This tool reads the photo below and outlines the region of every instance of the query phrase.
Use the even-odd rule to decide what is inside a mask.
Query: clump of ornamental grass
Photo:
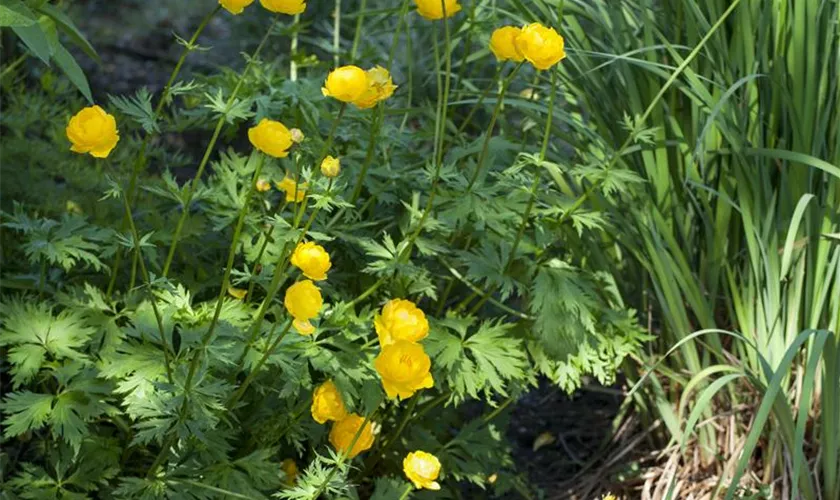
[[[620,295],[609,266],[618,257],[596,242],[607,222],[594,214],[561,209],[569,194],[559,186],[561,148],[554,141],[558,78],[566,55],[564,39],[556,29],[530,18],[523,26],[475,33],[459,1],[405,0],[392,16],[394,31],[387,52],[348,58],[303,66],[292,56],[288,77],[275,62],[285,57],[282,32],[297,51],[308,21],[330,17],[295,0],[219,0],[189,39],[166,87],[158,97],[147,91],[63,112],[67,129],[53,133],[54,144],[101,190],[95,201],[69,214],[43,214],[28,202],[3,215],[3,226],[14,234],[20,291],[5,294],[0,305],[0,343],[8,356],[12,389],[3,399],[4,448],[16,449],[13,459],[2,461],[11,494],[143,498],[224,497],[310,499],[349,494],[408,499],[417,489],[456,492],[464,481],[498,490],[529,489],[517,476],[497,418],[541,375],[571,392],[589,375],[610,384],[620,363],[646,339]],[[270,23],[240,72],[183,82],[178,74],[186,58],[199,50],[200,34],[215,16],[237,16],[247,11]],[[469,90],[453,79],[453,59],[460,56],[451,36],[462,26],[495,54],[498,94],[484,124],[484,97],[474,100],[475,111],[463,116],[451,112],[453,96]],[[511,87],[528,79],[546,82],[543,101],[528,103],[546,117],[545,127],[524,129],[520,144],[495,132]],[[416,82],[396,80],[395,66],[411,67],[414,53],[396,54],[401,40],[429,42],[433,49],[436,97],[421,104],[419,133],[408,126]],[[187,181],[153,169],[149,159],[168,158],[159,134],[197,126],[209,130],[207,143]],[[472,399],[488,405],[483,416],[467,421],[456,407]],[[249,148],[219,148],[241,130]],[[481,124],[482,134],[452,133],[472,121]],[[365,20],[360,12],[356,28],[361,34]]]

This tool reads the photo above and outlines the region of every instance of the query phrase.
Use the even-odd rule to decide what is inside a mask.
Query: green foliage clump
[[[506,408],[543,378],[571,393],[589,377],[611,385],[623,361],[649,340],[620,292],[622,252],[609,233],[616,227],[608,211],[639,187],[639,177],[623,167],[603,168],[608,149],[598,142],[575,151],[563,140],[565,126],[584,127],[578,116],[559,106],[559,80],[575,70],[559,66],[543,73],[524,68],[508,93],[497,137],[484,98],[477,99],[476,84],[491,70],[483,46],[489,25],[504,25],[501,9],[470,7],[489,18],[461,15],[443,23],[407,27],[408,1],[398,11],[358,18],[357,34],[368,21],[391,31],[331,52],[311,39],[329,39],[322,8],[310,7],[300,19],[281,15],[269,28],[266,13],[255,5],[247,11],[265,38],[239,67],[183,81],[176,72],[161,93],[145,89],[101,101],[118,123],[120,142],[106,160],[71,153],[64,128],[83,104],[63,79],[25,67],[2,87],[8,102],[2,116],[4,197],[2,206],[3,294],[0,298],[0,345],[11,387],[2,397],[3,444],[0,473],[10,479],[0,487],[3,495],[37,498],[399,498],[414,493],[401,468],[405,454],[421,448],[442,461],[441,496],[458,494],[461,482],[502,494],[513,487],[528,494],[505,439]],[[388,400],[373,361],[382,352],[373,323],[383,304],[394,298],[408,298],[426,313],[431,333],[421,342],[431,361],[434,385],[405,400]],[[333,57],[389,67],[400,88],[393,97],[366,111],[334,101],[320,92]],[[331,262],[328,280],[317,283],[324,300],[311,335],[300,335],[283,301],[284,290],[304,276],[288,261],[300,241],[314,241],[328,250]],[[329,428],[310,417],[314,389],[327,380],[333,381],[347,410],[373,423],[374,445],[353,461],[335,447]],[[247,130],[267,117],[303,134],[283,159],[267,156],[249,144]],[[603,205],[581,207],[578,194],[596,183],[602,187]],[[320,162],[328,153],[341,159],[342,173],[333,179],[320,175]],[[462,60],[463,81],[435,76],[455,60]],[[191,42],[180,38],[184,59],[199,57],[198,32]],[[165,139],[186,134],[202,139],[180,151]],[[218,8],[207,14],[198,31],[227,11]],[[449,38],[459,32],[474,40],[461,45]],[[290,458],[302,468],[298,475],[282,465]],[[481,402],[482,415],[469,411],[468,402]],[[415,49],[434,45],[437,58]],[[296,187],[284,193],[283,181]]]

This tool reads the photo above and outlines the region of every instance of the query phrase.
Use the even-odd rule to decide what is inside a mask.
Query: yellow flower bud
[[[516,46],[516,40],[523,30],[519,28],[511,26],[506,26],[497,29],[493,32],[490,41],[490,49],[499,61],[512,60],[518,62],[524,61],[524,57],[519,51]]]
[[[298,144],[302,143],[305,138],[304,134],[303,133],[300,129],[296,128],[291,128],[293,129],[290,129],[291,136],[294,143]]]
[[[309,280],[303,280],[291,285],[286,291],[284,299],[284,304],[288,312],[294,319],[293,325],[301,334],[308,335],[314,332],[314,328],[309,321],[317,316],[323,305],[323,299],[319,289]]]
[[[276,187],[285,193],[285,202],[300,202],[304,200],[308,183],[303,183],[297,184],[294,180],[286,176],[282,181],[275,183]]]
[[[255,0],[219,0],[219,4],[225,9],[231,13],[235,15],[241,14],[245,8],[249,6]]]
[[[284,473],[285,477],[284,481],[287,485],[291,486],[296,482],[299,470],[294,460],[290,458],[287,458],[282,461],[280,465],[280,470]]]
[[[247,290],[233,287],[228,287],[227,291],[229,295],[239,300],[243,300],[246,296],[247,294]]]
[[[114,117],[106,112],[100,106],[96,105],[83,109],[71,118],[66,128],[66,134],[72,145],[71,151],[83,154],[87,153],[97,158],[107,158],[119,140],[119,135]]]
[[[327,156],[322,162],[320,168],[322,174],[326,177],[333,178],[339,175],[341,169],[340,164],[340,160],[332,156]]]
[[[412,396],[417,390],[433,387],[434,381],[430,373],[431,361],[429,357],[425,352],[422,345],[403,340],[398,340],[393,343],[383,347],[380,353],[374,361],[374,365],[382,380],[383,386],[388,397],[392,399],[397,398],[406,399]]]
[[[253,146],[262,152],[276,158],[282,158],[287,156],[292,144],[291,134],[288,128],[280,122],[263,118],[258,125],[249,129],[248,134],[249,139]]]
[[[366,72],[359,67],[350,65],[340,67],[330,72],[325,82],[322,92],[324,96],[332,97],[343,102],[352,102],[358,99],[368,88],[368,78]]]
[[[380,66],[376,66],[366,72],[368,81],[368,87],[364,93],[352,103],[360,109],[368,109],[373,107],[379,102],[387,99],[391,97],[397,88],[393,83],[392,78],[388,70]]]
[[[520,35],[515,40],[516,47],[523,56],[529,62],[538,70],[546,70],[553,66],[566,57],[563,37],[556,32],[553,28],[548,28],[536,22],[522,28]]]
[[[315,281],[321,281],[327,279],[326,273],[330,269],[331,265],[330,257],[323,247],[313,242],[299,243],[293,253],[290,260],[291,264],[301,270],[305,276]]]
[[[260,0],[261,5],[266,9],[272,12],[290,15],[296,15],[304,12],[306,8],[306,4],[305,0]]]
[[[440,485],[436,481],[440,473],[441,465],[437,457],[429,453],[422,451],[416,451],[408,454],[404,459],[403,464],[404,472],[409,480],[413,483],[416,488],[423,488],[431,490],[440,490]]]
[[[263,179],[259,179],[256,183],[256,188],[258,192],[265,192],[271,189],[271,185],[267,180]]]
[[[331,420],[338,421],[343,419],[347,414],[341,395],[332,381],[327,381],[316,388],[313,394],[313,399],[311,407],[311,413],[314,420],[320,424],[324,423]]]
[[[384,306],[381,313],[376,315],[374,319],[374,326],[382,347],[389,345],[398,340],[403,340],[411,342],[417,342],[425,338],[429,332],[429,325],[424,313],[412,301],[401,299],[393,299]]]
[[[346,452],[347,458],[352,459],[360,453],[369,449],[373,446],[374,438],[373,427],[370,422],[364,423],[365,419],[357,414],[350,414],[335,423],[334,423],[329,435],[329,441],[336,450]],[[356,442],[351,448],[354,438],[361,427],[362,430]]]
[[[429,20],[438,20],[444,18],[444,6],[445,8],[445,17],[450,17],[460,11],[461,7],[457,0],[446,0],[443,2],[440,0],[414,0],[417,6],[418,14]]]

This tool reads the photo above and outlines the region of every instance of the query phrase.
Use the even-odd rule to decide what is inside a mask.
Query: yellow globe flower
[[[282,181],[275,183],[276,187],[285,193],[285,202],[302,202],[305,197],[308,184],[304,183],[297,184],[294,180],[286,176]]]
[[[298,467],[294,460],[290,458],[288,458],[281,461],[280,468],[283,472],[285,476],[284,482],[288,485],[293,485],[296,481],[299,471]]]
[[[429,20],[438,20],[444,18],[444,6],[445,8],[445,17],[450,17],[460,11],[461,7],[457,0],[444,0],[443,5],[441,0],[414,0],[417,6],[418,14]]]
[[[332,381],[326,381],[315,389],[311,406],[311,413],[314,420],[320,424],[324,423],[331,420],[337,421],[343,419],[347,414],[341,395]]]
[[[393,343],[383,347],[380,353],[374,361],[374,365],[382,380],[383,386],[388,397],[392,399],[397,398],[406,399],[412,396],[417,390],[433,387],[434,382],[430,372],[431,362],[429,357],[425,352],[422,345],[403,340],[398,340]]]
[[[379,102],[387,99],[391,97],[397,88],[393,83],[392,78],[388,70],[380,66],[376,66],[366,72],[368,81],[368,87],[364,93],[352,103],[360,109],[368,109],[373,107]]]
[[[262,152],[270,156],[277,158],[281,158],[286,157],[293,143],[291,134],[288,128],[280,122],[264,118],[254,127],[248,129],[248,137],[253,146]]]
[[[313,242],[299,243],[293,253],[290,260],[291,264],[301,270],[305,276],[315,281],[319,281],[327,279],[326,273],[330,269],[331,265],[330,257],[323,247]]]
[[[120,139],[114,116],[105,112],[98,104],[81,110],[71,118],[66,128],[66,135],[72,144],[71,151],[83,154],[87,153],[97,158],[107,158]]]
[[[228,287],[227,291],[229,295],[239,300],[243,300],[246,296],[247,294],[247,290],[233,287]]]
[[[356,66],[349,65],[340,67],[330,72],[325,82],[322,92],[324,96],[332,97],[340,101],[349,103],[358,100],[368,88],[368,77],[366,72],[360,68]]]
[[[373,425],[369,422],[365,423],[365,419],[357,414],[349,414],[342,419],[334,423],[329,435],[329,441],[336,450],[345,452],[348,458],[352,459],[360,453],[370,449],[374,441]],[[364,427],[361,432],[355,444],[351,447],[353,440],[364,423]]]
[[[321,172],[324,176],[329,178],[333,178],[339,175],[341,168],[339,159],[332,156],[327,156],[322,162],[320,168]]]
[[[302,334],[307,335],[314,332],[314,328],[309,321],[317,316],[323,305],[323,299],[319,289],[309,280],[303,280],[291,285],[286,291],[284,299],[284,304],[288,312],[294,319],[293,326]]]
[[[412,301],[401,299],[393,299],[384,306],[381,313],[376,315],[374,319],[374,326],[382,347],[389,345],[398,340],[403,340],[411,342],[417,342],[427,337],[429,330],[429,325],[424,313]]]
[[[267,180],[263,179],[259,179],[256,183],[256,190],[259,192],[265,192],[270,190],[271,189],[271,185]]]
[[[290,15],[296,15],[304,12],[306,8],[306,4],[305,0],[260,0],[261,5],[266,9],[272,12]]]
[[[440,473],[441,465],[437,457],[429,453],[422,451],[415,451],[407,455],[403,462],[403,470],[409,480],[414,484],[416,488],[423,488],[431,490],[440,490],[440,485],[436,481]]]
[[[516,40],[522,31],[519,27],[505,26],[494,31],[491,36],[490,43],[490,49],[499,61],[512,60],[518,62],[524,61],[524,57],[521,52],[517,49]]]
[[[241,14],[245,8],[249,6],[255,0],[219,0],[219,4],[225,9],[231,13],[235,15]]]
[[[522,28],[520,35],[515,40],[516,47],[526,60],[532,64],[536,69],[545,70],[550,68],[566,57],[563,37],[556,32],[553,28],[548,28],[536,22]]]

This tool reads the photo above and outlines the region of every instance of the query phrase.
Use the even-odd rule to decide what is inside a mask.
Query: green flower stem
[[[456,82],[460,83],[465,81],[463,77],[465,72],[469,55],[473,54],[472,47],[472,40],[475,30],[471,29],[475,26],[475,16],[477,7],[480,2],[472,2],[467,23],[471,28],[467,32],[464,40],[462,57],[459,64]],[[462,97],[459,91],[458,100]]]
[[[364,19],[364,15],[367,5],[367,0],[361,0],[357,13],[357,18],[354,36],[350,56],[350,60],[351,64],[355,64],[356,60],[356,56],[360,42]]]
[[[522,216],[522,220],[507,260],[501,275],[506,275],[510,269],[515,258],[518,247],[523,237],[529,221],[531,213],[537,197],[537,192],[541,179],[541,170],[538,168],[533,179],[528,202]],[[544,160],[546,156],[551,135],[553,116],[555,104],[557,80],[555,72],[551,71],[551,87],[549,104],[542,144],[539,157],[540,161]],[[475,314],[492,296],[499,287],[495,286],[482,295],[481,299],[470,309],[469,314]],[[464,306],[477,296],[479,292],[474,292],[462,305]]]
[[[377,140],[379,135],[380,129],[383,119],[383,113],[381,105],[379,103],[372,111],[373,122],[369,141],[365,159],[360,171],[357,177],[357,181],[350,200],[350,203],[354,205],[360,196],[367,173],[373,159],[375,153]]]
[[[135,254],[139,256],[139,261],[142,277],[149,290],[150,300],[158,328],[164,353],[164,359],[168,382],[173,384],[173,374],[171,366],[170,348],[166,338],[165,331],[163,324],[162,316],[157,306],[156,299],[151,288],[151,284],[148,272],[141,254],[140,239],[131,211],[131,208],[127,197],[123,194],[122,198],[126,216],[132,236]]]
[[[0,80],[4,79],[7,75],[11,73],[19,66],[24,62],[25,62],[28,57],[28,53],[24,53],[7,66],[0,74]]]
[[[402,29],[405,24],[407,14],[410,0],[403,0],[400,11],[397,27],[394,34],[389,52],[389,55],[387,68],[390,72],[393,65],[394,58],[400,35]]]
[[[287,247],[284,245],[280,260],[275,267],[273,277],[268,289],[266,297],[263,300],[258,310],[244,350],[238,362],[241,365],[260,332],[261,325],[268,310],[279,290],[281,284],[285,275],[285,271],[289,261],[290,255],[287,251]],[[343,103],[334,121],[321,154],[319,164],[326,156],[332,145],[335,133],[346,108],[346,104]],[[301,241],[313,223],[320,209],[316,208],[311,215],[298,238],[295,245]],[[303,203],[302,214],[309,199],[304,197]],[[294,229],[298,227],[299,220],[296,216],[295,219]]]
[[[410,257],[414,244],[421,233],[424,225],[433,208],[443,162],[443,143],[451,80],[451,45],[449,25],[446,15],[445,2],[442,0],[443,12],[444,17],[443,21],[445,41],[444,49],[446,54],[445,61],[445,73],[443,93],[440,97],[438,120],[436,134],[435,160],[436,166],[431,188],[426,206],[414,232],[410,237],[408,243],[400,256],[399,260],[403,261]]]
[[[333,37],[334,67],[338,67],[340,63],[340,44],[341,36],[340,38],[341,15],[341,0],[335,0],[334,20],[333,29]]]
[[[189,215],[190,205],[204,170],[209,161],[226,120],[226,116],[232,107],[239,92],[253,65],[266,43],[279,19],[279,15],[276,15],[255,51],[250,57],[228,100],[224,111],[217,121],[216,126],[193,179],[190,183],[184,203],[181,215],[177,223],[175,231],[162,272],[162,277],[167,277],[178,245],[185,221]]]
[[[249,303],[255,288],[256,282],[253,278],[257,271],[257,269],[267,248],[269,242],[274,230],[275,226],[272,225],[265,233],[265,238],[252,267],[250,271],[250,276],[251,276],[249,285],[245,300],[245,303]],[[285,201],[279,212],[281,213],[285,210],[286,202]]]
[[[470,123],[475,114],[481,107],[484,101],[496,86],[497,81],[501,75],[503,65],[497,65],[496,71],[490,83],[480,95],[476,103],[472,108],[458,129],[458,135],[462,134]]]
[[[412,484],[409,484],[404,491],[400,497],[399,500],[406,500],[410,494],[413,490],[414,489]]]
[[[370,473],[373,469],[384,456],[385,454],[397,440],[409,422],[420,398],[419,394],[415,394],[411,399],[408,406],[404,412],[398,425],[382,442],[382,446],[378,449],[377,453],[371,455],[364,465],[363,477]]]
[[[164,88],[160,99],[154,111],[154,121],[159,118],[168,99],[171,89],[185,62],[187,56],[195,49],[198,38],[215,15],[222,7],[218,5],[205,16],[185,46]],[[126,195],[129,199],[129,205],[133,207],[134,196],[139,173],[145,164],[147,147],[152,134],[147,132],[144,136],[140,146],[140,151],[134,163],[127,193]],[[116,251],[114,264],[111,269],[111,278],[105,295],[110,298],[113,292],[122,258],[122,248]],[[129,223],[124,219],[122,224],[123,228]]]
[[[295,82],[298,78],[298,66],[296,60],[299,41],[299,30],[295,29],[292,34],[290,45],[290,81]],[[296,26],[300,23],[300,14],[296,14],[294,17],[293,25]]]
[[[467,187],[467,192],[471,191],[481,172],[489,149],[490,140],[508,88],[513,79],[516,75],[524,63],[520,62],[503,82],[491,118],[480,155],[474,172]]]
[[[315,493],[311,498],[314,500],[319,498],[321,494],[325,491],[328,486],[330,481],[335,474],[342,466],[346,460],[348,451],[352,450],[369,421],[371,421],[378,412],[378,405],[376,409],[370,415],[366,416],[350,444],[346,449],[340,450],[338,462],[335,467],[331,469],[325,479],[318,488]]]
[[[201,346],[196,352],[190,364],[185,384],[185,389],[188,394],[191,389],[192,380],[205,350],[212,340],[230,283],[230,279],[244,222],[249,211],[250,201],[256,190],[256,185],[260,177],[265,160],[265,153],[255,153],[259,155],[257,166],[253,175],[250,187],[240,208],[231,243],[222,282],[212,320],[205,334],[201,340]]]
[[[40,301],[42,299],[45,291],[47,270],[48,269],[46,257],[42,255],[39,276],[38,297]]]
[[[432,210],[441,173],[443,160],[443,131],[445,127],[446,110],[448,103],[451,74],[451,68],[450,33],[444,4],[443,8],[444,18],[443,22],[445,37],[446,64],[445,79],[442,93],[440,89],[441,85],[439,76],[440,72],[436,71],[438,75],[438,97],[439,101],[436,114],[435,155],[435,161],[436,167],[428,200],[415,230],[411,235],[405,248],[397,259],[402,262],[409,258],[414,244],[422,231],[424,225]],[[387,281],[387,277],[382,277],[360,296],[349,304],[354,305],[373,293]],[[435,31],[435,51],[436,68],[440,68],[440,58],[437,41],[437,31]]]
[[[228,400],[225,405],[229,410],[233,409],[235,404],[241,399],[245,392],[267,360],[272,355],[283,339],[290,330],[293,322],[289,320],[276,339],[271,343],[262,356],[254,366],[246,378],[237,390]]]
[[[492,297],[492,292],[489,294],[468,280],[462,274],[443,258],[439,256],[439,260],[447,269],[454,276],[455,280],[450,281],[450,286],[457,280],[472,290],[476,294],[488,297],[489,302],[501,310],[520,319],[527,320],[533,320],[533,317],[511,308]],[[441,315],[445,302],[441,302],[436,315]]]
[[[193,379],[200,363],[201,358],[212,338],[230,281],[230,276],[241,232],[248,209],[250,198],[256,190],[256,185],[264,163],[264,155],[260,153],[260,159],[252,180],[251,185],[240,211],[229,252],[227,264],[213,319],[207,331],[202,338],[200,347],[193,356],[189,366],[184,386],[186,395],[183,400],[179,413],[179,420],[183,419],[186,415],[188,396],[192,389]],[[151,467],[147,473],[147,477],[152,477],[162,462],[169,455],[169,450],[177,436],[174,432],[168,437]]]

